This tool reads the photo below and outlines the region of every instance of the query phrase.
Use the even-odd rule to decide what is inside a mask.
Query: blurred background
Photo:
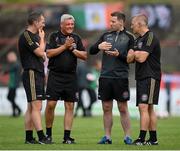
[[[139,13],[143,13],[147,15],[149,19],[149,26],[156,34],[159,38],[161,43],[162,53],[161,61],[162,65],[162,79],[159,103],[157,110],[159,117],[166,117],[170,115],[176,116],[180,116],[180,61],[179,57],[180,53],[180,19],[180,1],[178,0],[105,0],[98,0],[93,0],[37,0],[33,2],[30,0],[1,0],[0,3],[0,71],[3,71],[8,65],[6,57],[9,51],[13,51],[18,54],[17,45],[18,36],[26,28],[26,20],[29,12],[36,9],[42,10],[44,12],[46,19],[46,25],[45,29],[46,35],[46,40],[48,41],[49,34],[54,31],[59,29],[59,22],[61,14],[66,13],[72,14],[75,18],[75,32],[81,36],[84,44],[88,51],[89,46],[94,43],[103,32],[109,28],[109,21],[111,11],[122,11],[126,14],[127,20],[126,25],[127,29],[131,31],[130,26],[130,21],[131,17]],[[0,72],[0,114],[5,115],[11,114],[10,104],[7,100],[8,83],[10,77],[8,72],[6,73]],[[138,113],[135,104],[135,94],[134,65],[130,65],[130,72],[129,76],[131,92],[131,102],[129,103],[130,113],[132,117],[138,117]],[[17,104],[18,104],[24,113],[26,106],[26,98],[21,84],[16,97]],[[94,105],[92,111],[92,115],[97,115],[102,114],[101,106],[98,100]],[[88,56],[87,68],[91,68],[95,59],[101,59],[101,54],[94,56]],[[85,92],[84,98],[85,102],[84,101],[85,106],[88,106],[90,100]],[[56,113],[59,114],[63,113],[62,104],[56,108]],[[113,113],[118,114],[118,110],[116,108]]]

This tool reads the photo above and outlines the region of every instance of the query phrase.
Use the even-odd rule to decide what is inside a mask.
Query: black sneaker
[[[148,140],[146,141],[146,145],[158,145],[158,141],[154,141]]]
[[[52,144],[50,140],[48,140],[45,136],[41,139],[43,140],[39,140],[38,143],[41,144]]]
[[[54,144],[54,142],[52,140],[52,136],[50,136],[46,135],[46,139],[50,142],[52,143],[50,144]]]
[[[139,146],[144,145],[147,143],[144,141],[143,141],[139,138],[137,139],[131,144],[136,145],[141,145]]]
[[[68,138],[64,138],[63,144],[75,144],[75,139],[74,139],[70,137]]]
[[[34,138],[30,140],[25,140],[25,144],[38,144],[38,141]]]

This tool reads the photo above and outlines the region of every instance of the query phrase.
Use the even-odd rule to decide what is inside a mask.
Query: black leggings
[[[16,88],[9,88],[9,92],[8,93],[7,98],[10,102],[12,106],[13,114],[13,116],[16,116],[20,114],[21,110],[17,104],[15,102],[16,92]],[[16,109],[18,112],[19,113],[16,113]]]

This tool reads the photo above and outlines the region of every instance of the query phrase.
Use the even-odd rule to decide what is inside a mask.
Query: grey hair
[[[144,14],[138,14],[132,18],[137,18],[138,21],[143,25],[148,25],[148,17]]]
[[[75,21],[75,19],[72,15],[68,14],[64,14],[61,16],[61,20],[59,21],[63,22],[67,19],[73,19],[71,20]]]

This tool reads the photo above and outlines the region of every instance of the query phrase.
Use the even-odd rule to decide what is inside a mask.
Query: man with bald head
[[[136,63],[136,68],[135,72],[137,95],[137,105],[139,109],[140,115],[140,131],[138,139],[134,141],[135,146],[136,145],[158,145],[156,130],[157,120],[156,115],[154,111],[154,105],[158,105],[159,92],[160,88],[161,72],[161,67],[160,60],[161,50],[159,41],[152,31],[149,30],[148,25],[148,18],[144,15],[138,15],[132,18],[131,27],[133,31],[134,34],[138,35],[138,37],[135,42],[134,50],[131,49],[128,53],[127,60],[129,63],[134,62]],[[146,132],[149,131],[150,138],[146,141],[145,142]]]

